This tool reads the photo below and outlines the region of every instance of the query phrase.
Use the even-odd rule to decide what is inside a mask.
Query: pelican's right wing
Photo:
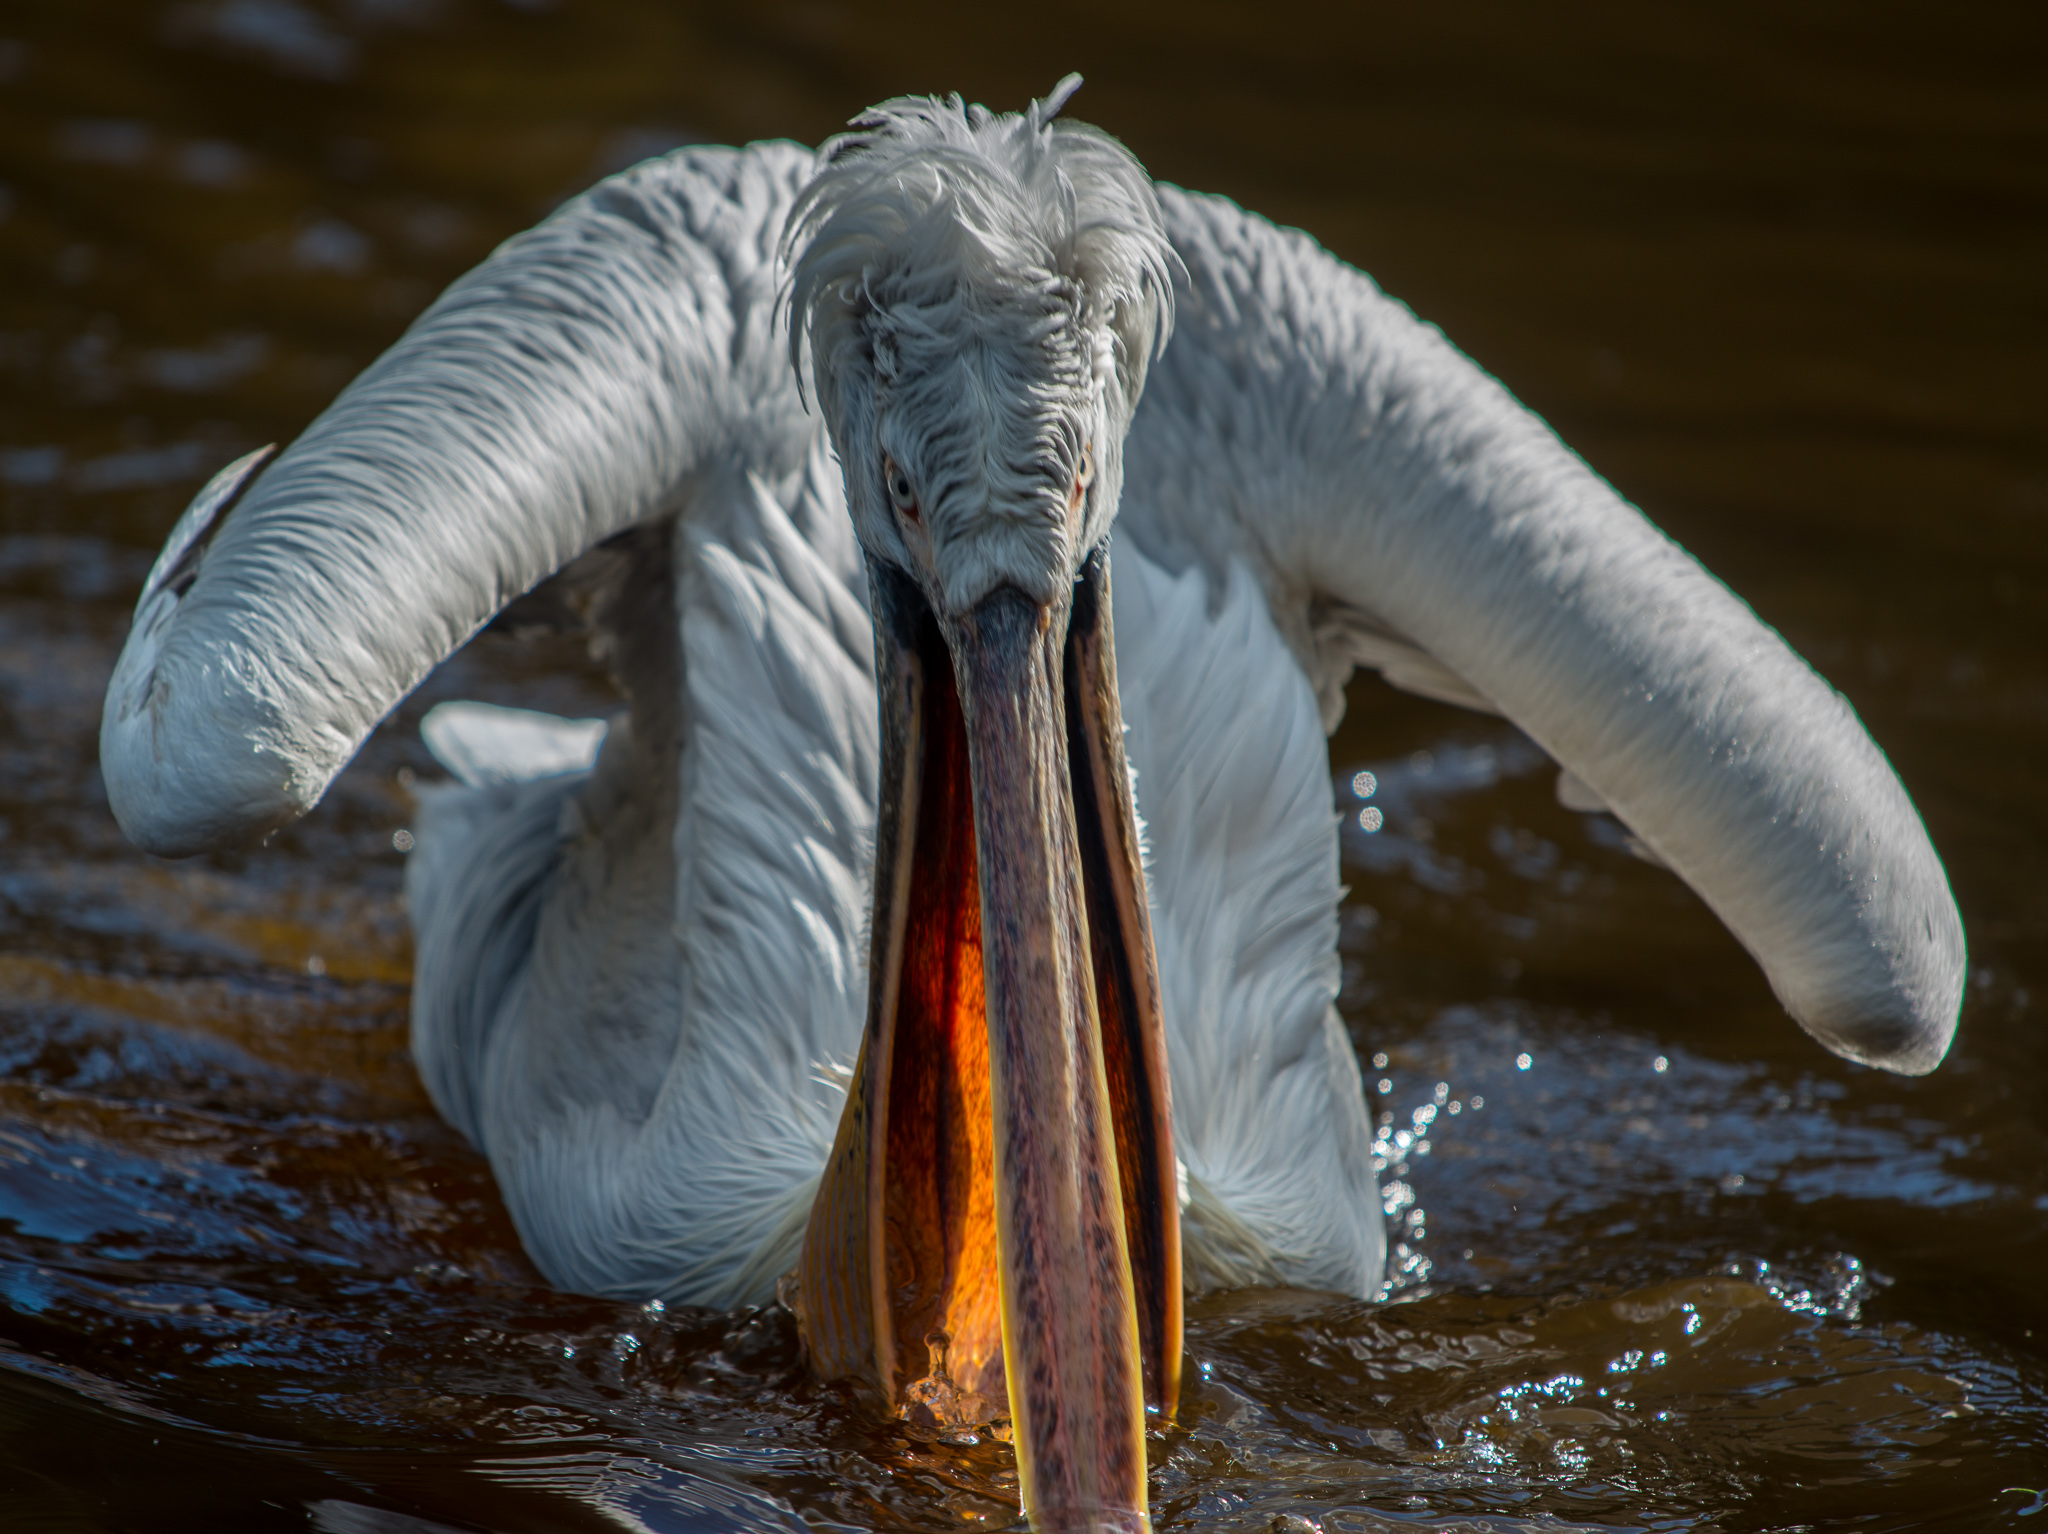
[[[767,475],[800,469],[810,436],[777,327],[775,250],[785,212],[812,169],[808,151],[772,145],[681,151],[608,180],[502,248],[452,287],[279,458],[251,455],[207,488],[179,524],[145,588],[105,703],[100,752],[111,805],[126,833],[147,850],[177,856],[262,835],[305,812],[389,709],[505,604],[597,542],[673,507],[695,479],[738,458]]]
[[[1277,623],[1328,698],[1357,660],[1386,665],[1415,689],[1495,708],[1524,730],[1691,885],[1754,956],[1792,1016],[1835,1053],[1901,1072],[1926,1072],[1944,1056],[1961,1004],[1965,956],[1962,926],[1941,865],[1898,777],[1846,702],[1740,601],[1567,449],[1546,426],[1444,339],[1302,234],[1279,230],[1226,201],[1160,188],[1169,231],[1187,267],[1172,343],[1153,369],[1126,450],[1124,530],[1170,570],[1239,558],[1263,574]]]

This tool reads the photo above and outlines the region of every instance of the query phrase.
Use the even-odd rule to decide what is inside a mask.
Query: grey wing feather
[[[112,807],[130,837],[146,848],[173,856],[259,836],[305,812],[387,709],[506,603],[600,540],[673,507],[693,476],[738,456],[773,478],[799,469],[811,433],[776,337],[774,240],[811,158],[793,145],[761,145],[745,151],[694,149],[646,164],[575,200],[455,284],[250,486],[198,555],[186,590],[162,590],[121,656],[103,717],[102,758]]]
[[[1843,699],[1733,595],[1586,467],[1545,425],[1430,328],[1304,236],[1278,229],[1223,200],[1162,188],[1162,208],[1186,269],[1173,344],[1154,368],[1127,447],[1126,532],[1172,570],[1197,562],[1215,574],[1234,556],[1259,573],[1282,631],[1327,701],[1354,663],[1329,615],[1348,612],[1423,655],[1523,728],[1700,894],[1756,958],[1788,1011],[1827,1047],[1856,1060],[1918,1074],[1945,1053],[1960,1008],[1965,954],[1962,926],[1941,865],[1897,776]]]

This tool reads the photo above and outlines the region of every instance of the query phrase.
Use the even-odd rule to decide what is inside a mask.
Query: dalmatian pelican
[[[1144,1422],[1176,1401],[1183,1292],[1268,1282],[1373,1294],[1385,1252],[1359,1068],[1336,1014],[1337,823],[1325,746],[1352,669],[1506,716],[1559,762],[1571,804],[1607,806],[1720,916],[1809,1034],[1847,1058],[1916,1074],[1941,1060],[1961,1003],[1964,935],[1941,865],[1898,778],[1846,703],[1771,630],[1442,336],[1314,242],[1216,198],[1157,184],[1111,136],[1058,115],[1077,78],[1018,115],[923,97],[876,106],[816,154],[786,143],[680,150],[602,182],[458,281],[282,455],[251,454],[200,492],[149,577],[105,704],[101,754],[112,811],[140,847],[171,857],[258,838],[304,813],[392,707],[496,613],[547,579],[614,671],[629,707],[608,722],[445,704],[423,728],[457,781],[425,796],[406,885],[418,936],[413,1047],[436,1105],[487,1155],[530,1255],[554,1284],[595,1294],[732,1307],[788,1296],[815,1369],[893,1410],[958,1425],[1010,1420],[1024,1508],[1038,1529],[1145,1527]]]

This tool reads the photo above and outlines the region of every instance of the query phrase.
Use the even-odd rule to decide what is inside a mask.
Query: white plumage
[[[1325,739],[1314,694],[1280,639],[1252,576],[1233,561],[1218,592],[1197,569],[1172,578],[1131,546],[1116,554],[1116,620],[1136,801],[1145,820],[1175,1108],[1176,1145],[1187,1170],[1183,1233],[1188,1282],[1194,1290],[1280,1283],[1364,1295],[1379,1284],[1385,1243],[1371,1161],[1372,1134],[1355,1054],[1334,1005],[1337,989],[1338,838]]]
[[[708,510],[687,554],[694,596],[682,622],[690,735],[681,823],[665,835],[650,830],[629,742],[617,738],[593,774],[598,742],[586,726],[472,704],[441,705],[423,726],[436,753],[470,785],[426,790],[406,888],[419,930],[414,1048],[442,1110],[490,1154],[526,1245],[556,1282],[587,1291],[725,1305],[760,1302],[793,1264],[864,1022],[866,918],[878,747],[861,575],[830,462],[819,452],[792,515],[756,480],[732,509]],[[1379,1282],[1383,1245],[1359,1072],[1336,1012],[1337,842],[1324,739],[1313,695],[1284,648],[1249,575],[1234,565],[1216,611],[1200,574],[1172,578],[1130,548],[1116,557],[1115,603],[1131,762],[1147,827],[1181,1158],[1187,1166],[1186,1261],[1197,1287],[1284,1282],[1365,1294]],[[686,870],[674,908],[649,893],[674,864]]]
[[[565,566],[627,688],[632,716],[600,730],[461,708],[431,716],[429,741],[466,783],[426,797],[407,887],[419,931],[415,1050],[435,1102],[489,1155],[527,1246],[553,1281],[578,1290],[725,1305],[761,1300],[794,1261],[862,1031],[879,741],[864,553],[902,547],[879,482],[842,465],[797,391],[776,251],[792,208],[813,237],[851,194],[803,198],[815,161],[791,145],[682,150],[601,184],[458,282],[259,479],[243,464],[201,496],[150,581],[109,694],[101,748],[112,804],[131,837],[170,855],[259,834],[305,811],[389,707],[508,601]],[[1209,196],[1126,183],[1113,155],[1080,192],[1033,157],[1051,115],[981,120],[956,105],[907,103],[876,121],[924,146],[935,194],[862,202],[861,244],[816,251],[801,291],[825,417],[937,483],[928,530],[969,600],[992,582],[1046,580],[1023,555],[1047,491],[1019,463],[1101,469],[1088,542],[1122,506],[1114,547],[1116,648],[1162,976],[1191,1286],[1280,1281],[1369,1294],[1384,1254],[1358,1067],[1334,1011],[1338,842],[1323,740],[1353,665],[1511,717],[1705,898],[1761,964],[1788,1010],[1831,1050],[1894,1070],[1930,1070],[1945,1050],[1961,995],[1963,934],[1938,861],[1897,778],[1843,701],[1745,608],[1439,335],[1310,241]],[[1073,289],[1045,297],[1097,342],[1059,387],[1100,412],[1094,438],[1049,394],[1010,436],[933,425],[1040,333],[1024,310],[960,299],[964,238],[936,212],[963,185],[981,198],[1053,199]],[[885,413],[848,382],[864,367],[874,380],[947,378]],[[1149,229],[1171,242],[1176,331],[1145,377],[1170,269]]]

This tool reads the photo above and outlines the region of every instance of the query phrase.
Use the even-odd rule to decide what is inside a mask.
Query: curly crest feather
[[[1110,319],[1126,354],[1117,361],[1134,402],[1144,366],[1170,336],[1175,255],[1166,237],[1151,179],[1133,155],[1112,137],[1087,124],[1054,119],[1082,81],[1074,73],[1020,114],[999,114],[952,97],[902,97],[871,108],[818,151],[819,172],[788,216],[781,245],[785,261],[800,249],[789,290],[791,358],[799,366],[807,338],[821,359],[835,355],[842,328],[874,309],[928,311],[957,299],[966,310],[1002,308],[1007,298],[1048,318],[1071,290],[1078,290],[1083,321]]]
[[[1111,525],[1121,484],[1121,446],[1150,364],[1168,334],[1175,258],[1150,178],[1126,149],[1100,130],[1054,118],[1080,80],[1073,76],[1020,114],[998,114],[953,98],[902,98],[871,109],[819,152],[817,173],[787,217],[781,251],[792,264],[790,354],[801,379],[808,345],[811,381],[848,477],[849,508],[865,547],[911,568],[879,487],[885,460],[909,476],[934,558],[925,577],[942,609],[956,610],[1004,582],[1049,599]],[[1092,456],[1095,477],[1080,523],[1069,521],[1070,499]]]

